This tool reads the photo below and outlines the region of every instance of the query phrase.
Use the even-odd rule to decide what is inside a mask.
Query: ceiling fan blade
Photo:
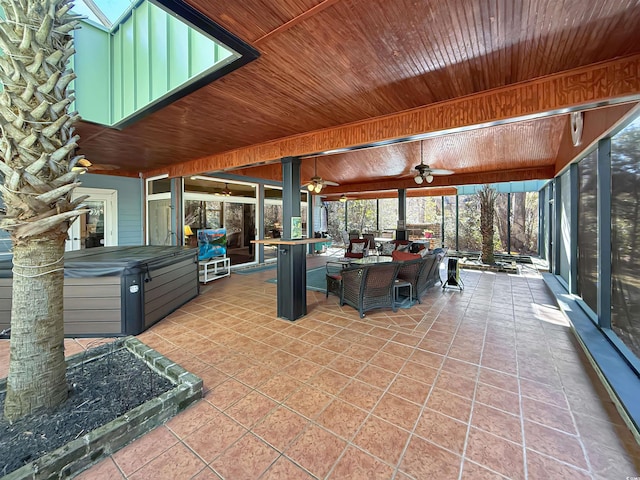
[[[327,180],[323,180],[324,185],[329,186],[339,186],[339,184],[335,182]]]
[[[454,173],[453,171],[445,169],[440,169],[434,168],[436,169],[430,169],[431,174],[435,176],[442,175],[450,175]]]

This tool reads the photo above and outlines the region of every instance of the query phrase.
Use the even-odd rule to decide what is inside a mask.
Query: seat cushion
[[[421,254],[413,254],[411,253],[398,250],[396,250],[392,252],[392,259],[395,261],[404,261],[418,259],[416,258],[421,258]]]

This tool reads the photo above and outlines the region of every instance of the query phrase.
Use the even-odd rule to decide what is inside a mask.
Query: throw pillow
[[[413,254],[411,253],[398,250],[395,250],[392,254],[392,259],[395,261],[402,261],[413,260],[417,258],[421,258],[420,254]]]
[[[390,256],[395,249],[395,244],[390,242],[386,242],[382,244],[382,248],[381,255],[386,256]]]
[[[362,254],[364,251],[365,243],[363,242],[359,242],[357,243],[352,243],[351,249],[351,253],[356,254]]]
[[[401,244],[397,246],[396,251],[407,252],[408,254],[410,246],[409,244],[408,244]]]
[[[418,252],[419,254],[422,258],[426,257],[429,253],[429,250],[427,248],[423,248]]]

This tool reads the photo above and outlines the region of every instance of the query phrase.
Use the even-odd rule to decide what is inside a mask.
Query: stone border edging
[[[105,458],[166,421],[202,397],[203,380],[141,342],[136,337],[126,337],[115,341],[116,346],[125,348],[138,357],[157,373],[170,380],[176,386],[158,397],[150,400],[108,423],[16,470],[1,478],[1,480],[33,480],[67,478],[74,476]],[[84,351],[67,358],[67,368],[73,368],[90,359],[94,359]],[[0,390],[6,390],[6,379],[1,379]]]

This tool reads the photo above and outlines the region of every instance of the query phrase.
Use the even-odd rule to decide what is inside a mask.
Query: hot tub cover
[[[142,273],[150,275],[150,271],[169,265],[191,255],[196,263],[198,250],[192,247],[172,246],[116,246],[114,247],[101,247],[69,252],[65,252],[64,259],[65,269],[64,276],[71,278],[98,277],[103,276],[123,276]],[[12,278],[12,255],[0,256],[0,278]]]

